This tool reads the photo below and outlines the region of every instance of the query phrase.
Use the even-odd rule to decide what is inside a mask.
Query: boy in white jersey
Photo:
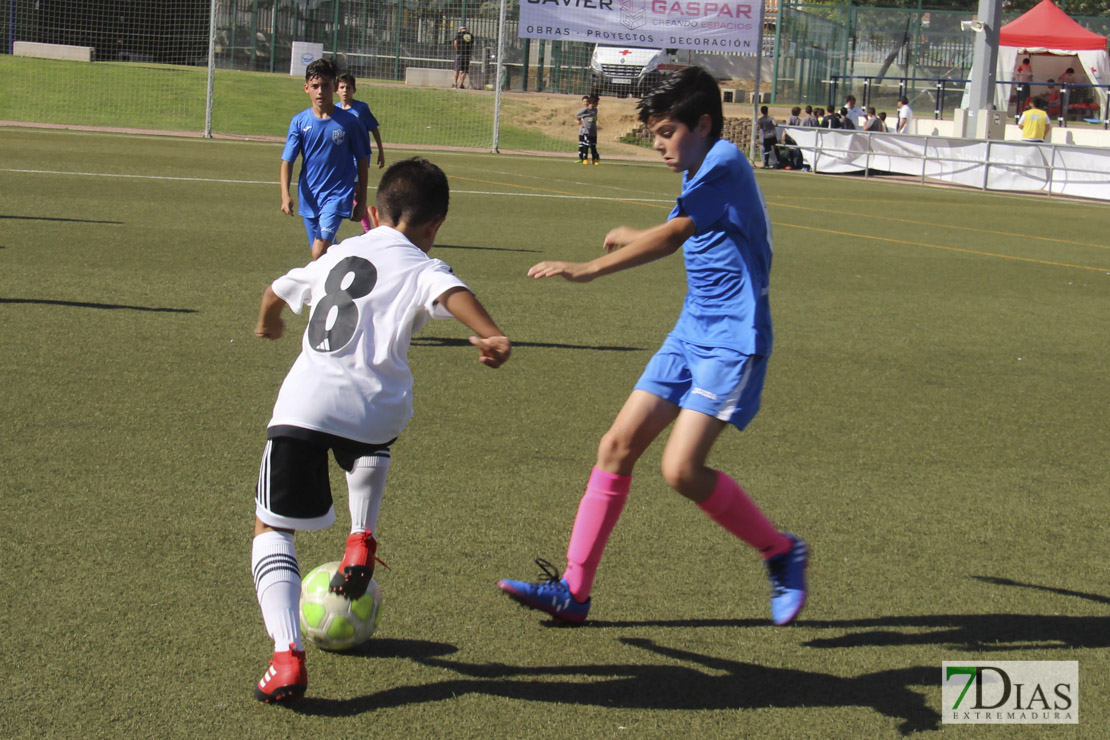
[[[295,313],[312,306],[301,352],[284,381],[275,404],[257,485],[252,567],[257,595],[267,631],[276,646],[269,668],[255,689],[257,699],[266,703],[297,698],[305,693],[307,678],[298,617],[301,578],[294,548],[294,531],[301,529],[323,529],[335,521],[326,459],[329,449],[347,474],[351,528],[345,553],[330,590],[354,599],[363,595],[373,574],[376,546],[373,536],[389,463],[389,448],[412,415],[412,378],[406,359],[411,336],[432,318],[456,318],[476,333],[469,341],[480,349],[480,362],[496,369],[510,357],[510,343],[471,292],[442,261],[427,256],[448,211],[449,189],[445,173],[426,160],[415,158],[396,163],[383,173],[371,217],[376,228],[332,247],[317,260],[274,281],[263,294],[255,336],[277,340],[283,333],[282,309],[288,305]]]
[[[712,520],[762,553],[772,585],[770,608],[774,624],[787,624],[797,616],[805,602],[808,547],[799,537],[777,530],[732,478],[705,465],[713,443],[728,424],[743,429],[757,413],[772,337],[768,292],[772,245],[770,220],[752,168],[733,143],[720,138],[723,122],[721,96],[716,81],[702,69],[693,66],[672,75],[639,102],[639,118],[654,134],[654,146],[672,171],[684,173],[681,194],[666,223],[644,230],[621,226],[608,232],[603,243],[608,254],[586,263],[547,261],[533,265],[528,274],[536,279],[557,276],[579,283],[661,258],[683,249],[689,290],[679,320],[645,370],[598,448],[597,458],[573,526],[563,576],[547,561],[537,560],[547,578],[539,583],[502,579],[498,587],[523,604],[548,613],[560,622],[581,623],[589,613],[591,588],[605,545],[627,500],[634,464],[658,435],[675,423],[663,453],[662,474],[671,487],[698,505]]]

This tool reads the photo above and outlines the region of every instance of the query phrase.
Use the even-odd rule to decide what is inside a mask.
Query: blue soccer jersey
[[[299,153],[303,159],[298,184],[298,212],[300,216],[314,218],[324,213],[334,213],[349,216],[353,208],[354,185],[357,181],[356,161],[369,156],[369,146],[366,133],[356,117],[336,106],[328,119],[318,119],[310,108],[292,117],[282,157],[284,161],[294,163]]]
[[[350,109],[342,109],[346,112],[355,116],[365,129],[368,135],[379,127],[379,123],[371,111],[367,103],[359,100],[352,100]]]
[[[667,220],[683,215],[693,219],[696,231],[683,245],[688,290],[682,312],[673,330],[673,335],[691,344],[731,348],[749,355],[769,355],[772,348],[772,329],[769,300],[769,276],[772,254],[772,239],[770,221],[763,195],[756,182],[752,168],[733,143],[721,138],[713,145],[695,174],[684,173],[681,195]]]

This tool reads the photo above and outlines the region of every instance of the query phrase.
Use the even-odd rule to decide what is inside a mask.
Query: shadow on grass
[[[621,352],[630,352],[647,351],[643,348],[637,347],[598,345],[576,345],[542,342],[515,341],[511,342],[513,348],[527,347],[582,350]],[[412,338],[411,345],[416,346],[447,347],[471,347],[470,341],[464,338],[426,337],[417,336]]]
[[[1110,604],[1110,597],[1089,593],[1034,584],[1022,583],[1006,578],[986,576],[971,576],[975,580],[995,585],[1011,586],[1045,591],[1066,596],[1070,596],[1105,604]]]
[[[628,664],[545,666],[511,666],[500,664],[471,664],[436,658],[433,650],[400,651],[399,657],[408,657],[425,666],[457,672],[462,678],[394,688],[350,700],[334,700],[308,697],[289,706],[295,712],[318,716],[347,716],[381,709],[455,699],[467,693],[563,705],[582,705],[639,710],[675,710],[684,711],[767,708],[864,707],[901,721],[899,728],[903,734],[938,729],[941,716],[925,704],[924,696],[909,687],[936,685],[938,666],[920,666],[876,672],[848,679],[829,674],[771,667],[699,654],[643,639],[621,638],[620,643],[660,658],[689,663],[694,666],[666,664]],[[594,680],[574,680],[591,676]]]
[[[793,626],[808,629],[849,631],[849,634],[806,641],[804,646],[820,648],[836,648],[870,646],[938,645],[957,650],[990,651],[1045,649],[1110,648],[1110,616],[1017,615],[1013,614],[978,614],[968,615],[892,616],[843,620],[797,620]],[[618,621],[591,620],[580,626],[569,628],[550,621],[546,624],[554,629],[704,628],[763,628],[769,626],[768,620],[702,619],[698,620],[652,620]]]
[[[527,701],[631,709],[658,709],[683,711],[768,708],[865,707],[899,721],[901,734],[940,729],[940,715],[926,704],[924,694],[910,687],[936,687],[940,664],[897,668],[847,678],[830,674],[766,666],[691,652],[644,639],[619,637],[621,644],[659,657],[692,665],[626,663],[601,665],[519,666],[459,662],[441,657],[458,651],[453,645],[412,641],[370,641],[363,656],[406,658],[428,667],[452,671],[462,678],[394,688],[349,700],[307,698],[291,706],[295,712],[323,716],[344,716],[394,707],[454,699],[468,693]],[[841,620],[797,620],[795,629],[844,631],[848,634],[810,640],[803,645],[816,648],[837,648],[933,645],[955,650],[978,651],[1110,647],[1110,616],[1080,617],[1052,615],[975,614],[963,615],[894,616]],[[768,628],[767,620],[692,620],[594,621],[568,629],[697,628]],[[993,585],[1036,589],[1102,603],[1110,602],[1105,596],[976,575],[974,579]]]
[[[956,650],[991,651],[1041,649],[1110,648],[1110,616],[991,614],[886,616],[862,619],[838,620],[797,620],[793,625],[800,628],[849,631],[848,635],[814,639],[804,643],[807,647],[830,648],[870,646],[941,645]],[[620,629],[650,627],[673,628],[725,627],[740,628],[767,627],[767,620],[735,619],[703,619],[699,620],[652,620],[618,621],[591,620],[580,626],[567,627],[550,620],[545,625],[555,629]],[[1101,595],[1019,582],[999,577],[971,576],[975,580],[990,584],[1041,590],[1100,603],[1110,603],[1110,598]]]
[[[87,223],[96,224],[100,224],[119,225],[125,223],[120,221],[84,219],[37,216],[19,216],[0,214],[0,219],[11,220],[27,220],[57,222]]]
[[[197,313],[194,309],[137,306],[130,305],[98,303],[44,299],[0,298],[0,304],[31,304],[52,305],[70,307],[104,309],[118,310],[116,309],[152,312],[189,313]]]

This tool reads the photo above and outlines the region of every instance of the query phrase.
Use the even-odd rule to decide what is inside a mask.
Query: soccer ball
[[[337,561],[320,565],[303,578],[299,613],[301,628],[305,641],[325,650],[336,651],[348,650],[368,640],[375,632],[380,616],[381,593],[376,580],[371,579],[365,594],[358,599],[352,600],[329,591],[330,580],[341,564]]]

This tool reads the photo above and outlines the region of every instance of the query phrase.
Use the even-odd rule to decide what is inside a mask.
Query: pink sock
[[[608,473],[595,466],[592,471],[585,494],[581,500],[571,535],[567,556],[567,565],[564,575],[572,596],[578,601],[582,602],[588,599],[601,558],[608,539],[624,507],[630,487],[631,477]]]
[[[738,538],[760,551],[765,560],[788,551],[792,545],[790,539],[778,531],[765,515],[734,480],[718,470],[717,483],[709,498],[698,505],[708,516]]]
[[[362,219],[360,223],[365,233],[369,231],[374,227],[370,219],[369,210],[367,212]]]

